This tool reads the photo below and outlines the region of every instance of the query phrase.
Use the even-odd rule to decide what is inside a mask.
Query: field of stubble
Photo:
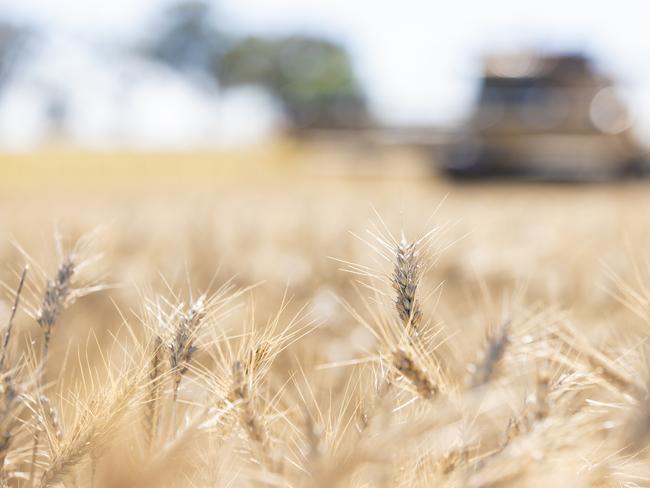
[[[318,487],[430,486],[451,487],[542,486],[650,486],[650,401],[647,393],[650,296],[650,184],[575,186],[514,185],[452,185],[416,170],[391,173],[391,163],[384,164],[381,177],[367,177],[367,165],[346,173],[281,163],[272,171],[255,167],[214,170],[209,157],[184,159],[180,154],[157,167],[152,156],[144,169],[134,160],[88,168],[80,161],[47,164],[28,158],[4,159],[0,215],[0,278],[4,284],[0,317],[7,345],[1,350],[2,386],[0,452],[2,486],[182,487],[263,486]],[[14,320],[10,319],[25,264],[26,272]]]

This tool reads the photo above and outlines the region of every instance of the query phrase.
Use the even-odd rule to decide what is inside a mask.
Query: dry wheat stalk
[[[148,395],[144,417],[145,427],[145,431],[147,439],[147,445],[151,447],[157,431],[159,419],[159,402],[163,361],[163,342],[161,336],[156,336],[154,341],[152,354],[151,355],[149,376]]]
[[[19,397],[16,386],[14,382],[14,371],[5,371],[5,364],[7,352],[9,345],[15,316],[20,302],[20,298],[28,269],[28,265],[23,268],[18,286],[16,290],[11,312],[3,340],[3,346],[0,361],[0,372],[2,376],[3,393],[2,391],[3,404],[0,423],[1,434],[0,441],[0,470],[2,470],[14,436],[14,431],[19,423],[16,410]]]
[[[236,359],[232,365],[232,385],[228,400],[235,405],[238,413],[238,423],[245,432],[248,440],[251,444],[250,449],[255,454],[261,465],[268,472],[276,474],[282,472],[282,465],[277,454],[271,444],[267,425],[263,413],[258,407],[252,389],[252,379],[255,373],[250,365],[246,365]],[[249,374],[244,374],[247,369]]]
[[[402,238],[395,248],[395,260],[393,272],[391,279],[393,287],[396,293],[395,304],[398,314],[406,329],[410,329],[417,330],[421,320],[422,314],[416,294],[421,276],[422,269],[417,242],[408,242],[403,235]]]
[[[24,394],[22,396],[23,400],[31,412],[31,419],[35,420],[33,427],[32,434],[35,439],[32,448],[32,461],[30,464],[35,464],[37,453],[34,449],[34,444],[38,449],[38,439],[42,433],[45,433],[50,447],[58,445],[63,441],[63,432],[58,413],[48,397],[43,394],[39,395],[35,398],[30,395]],[[30,467],[30,475],[32,479],[35,474],[35,466]]]
[[[47,281],[46,286],[37,320],[38,323],[44,331],[44,338],[42,359],[46,363],[48,354],[52,328],[55,324],[61,312],[66,306],[71,295],[71,282],[75,272],[75,263],[72,255],[67,255],[61,262],[54,278]]]
[[[485,395],[459,388],[458,395],[441,396],[456,379],[441,375],[431,349],[424,347],[426,330],[417,294],[419,277],[404,271],[393,286],[397,294],[411,297],[374,313],[372,326],[385,328],[373,336],[381,343],[379,366],[423,399],[436,398],[436,404],[407,400],[394,409],[382,409],[386,422],[381,429],[369,428],[360,441],[353,428],[357,405],[346,388],[339,388],[326,372],[323,381],[313,371],[320,363],[306,361],[304,394],[311,397],[307,415],[281,388],[269,399],[261,386],[274,383],[285,369],[272,363],[277,355],[302,335],[301,329],[285,332],[269,324],[260,331],[239,330],[215,343],[220,356],[199,363],[193,359],[196,332],[203,320],[198,312],[179,307],[171,320],[173,351],[167,349],[168,339],[154,336],[153,349],[138,359],[140,375],[128,402],[119,401],[120,391],[100,396],[87,407],[72,394],[60,402],[66,432],[57,433],[57,413],[40,389],[34,395],[38,416],[20,416],[23,429],[5,428],[18,417],[15,384],[3,391],[9,414],[0,419],[0,456],[11,471],[2,472],[0,481],[8,486],[25,485],[30,431],[39,423],[52,433],[51,456],[38,455],[38,464],[47,463],[40,485],[58,485],[69,477],[71,486],[87,486],[87,456],[99,463],[103,446],[118,428],[131,426],[123,420],[127,410],[145,413],[146,440],[141,429],[122,428],[113,448],[123,451],[125,460],[139,462],[137,446],[154,444],[159,450],[143,449],[142,470],[130,479],[129,486],[246,486],[262,483],[277,486],[330,486],[352,484],[356,486],[553,486],[570,483],[579,486],[642,486],[650,466],[643,451],[647,437],[647,396],[630,397],[642,381],[624,357],[602,352],[561,330],[556,334],[532,334],[523,347],[519,330],[508,330],[507,324],[490,338],[471,382]],[[183,419],[170,434],[156,428],[163,373],[182,378],[190,369],[197,377],[197,385],[210,382],[205,392],[211,399],[187,395]],[[619,412],[626,412],[638,407],[639,418],[633,428],[643,435],[633,451],[620,455],[615,432],[627,419]],[[215,393],[228,406],[225,425],[191,426],[194,410],[213,404]],[[365,379],[356,368],[341,375],[359,379],[363,405],[386,395],[380,386],[392,384],[381,375],[379,391],[363,387]],[[256,453],[255,463],[224,465],[221,454],[234,455],[242,443],[246,452]],[[492,381],[499,362],[508,360],[508,366],[520,359],[538,371],[505,367],[499,382]],[[568,466],[551,483],[540,475],[541,470],[550,473],[560,464]],[[192,467],[175,458],[192,444]],[[524,411],[511,417],[510,410],[525,395]],[[169,352],[173,371],[164,371],[163,353]],[[238,424],[242,437],[237,443],[228,433]],[[271,459],[277,449],[287,461],[280,465]],[[540,363],[553,364],[555,382]],[[112,488],[120,487],[124,477],[114,476]],[[410,252],[405,244],[401,260],[406,264]],[[128,352],[132,344],[125,338],[119,345]],[[507,421],[505,444],[498,445]],[[218,470],[213,479],[204,473],[212,468]],[[53,379],[57,386],[68,385],[59,377]],[[373,354],[360,360],[377,362]],[[180,333],[175,328],[179,322],[184,324]],[[445,361],[457,360],[451,352]],[[461,338],[455,344],[466,348]],[[465,365],[459,359],[456,370]],[[286,422],[281,429],[274,422]]]
[[[54,278],[47,280],[40,308],[36,320],[39,325],[43,330],[43,346],[41,358],[42,364],[40,383],[45,376],[46,372],[52,329],[56,323],[61,312],[69,303],[72,297],[72,280],[75,273],[75,264],[72,253],[62,258]],[[33,440],[30,471],[30,483],[33,483],[36,473],[36,460],[41,430],[39,427],[35,426],[33,430]]]
[[[438,392],[438,387],[433,383],[429,379],[425,372],[419,367],[408,353],[400,349],[398,349],[392,352],[392,363],[396,370],[404,377],[409,380],[419,395],[425,399],[430,399],[436,396]]]
[[[43,409],[44,418],[42,420],[44,426],[51,427],[55,439],[59,442],[61,442],[63,438],[63,432],[56,409],[47,396],[43,395],[39,395],[39,402]]]
[[[14,319],[20,302],[20,298],[26,276],[29,266],[25,265],[21,274],[18,286],[16,290],[9,320],[6,329],[3,341],[2,351],[0,357],[0,371],[4,371],[5,362],[8,349],[13,328]]]
[[[20,407],[24,404],[20,401],[21,397],[19,393],[19,385],[15,384],[15,376],[13,371],[4,372],[1,383],[2,385],[2,408],[0,412],[0,471],[4,465],[6,457],[10,449],[15,436],[15,432],[20,423]]]
[[[450,474],[463,464],[467,463],[469,456],[469,448],[465,446],[452,449],[441,456],[436,462],[436,468],[444,477]]]
[[[584,337],[579,334],[567,323],[562,323],[558,329],[552,331],[551,337],[557,339],[562,343],[575,350],[600,377],[618,388],[624,392],[628,392],[641,397],[645,392],[645,386],[641,380],[623,369],[616,361],[587,341]]]
[[[173,389],[174,400],[177,398],[179,386],[183,376],[186,373],[193,354],[197,349],[194,344],[201,321],[205,315],[205,295],[202,295],[192,304],[187,312],[181,312],[178,320],[172,340],[168,345],[169,359],[174,381],[174,391]]]
[[[262,422],[260,422],[254,408],[253,401],[248,383],[244,374],[245,368],[240,361],[235,361],[232,366],[232,388],[230,401],[234,403],[239,403],[240,423],[247,433],[249,437],[253,442],[265,445],[267,441],[267,434]]]
[[[413,385],[419,396],[426,399],[432,398],[438,394],[438,386],[428,378],[423,369],[419,367],[412,354],[406,352],[403,347],[407,342],[409,346],[415,346],[416,341],[421,346],[422,320],[422,310],[417,294],[424,267],[422,248],[430,237],[431,233],[417,241],[408,241],[403,233],[400,241],[395,240],[388,231],[382,236],[380,232],[375,238],[381,245],[380,249],[373,247],[383,258],[392,262],[393,267],[389,282],[395,294],[393,302],[400,324],[395,324],[395,319],[386,319],[380,311],[373,310],[369,303],[364,300],[373,318],[372,323],[361,317],[353,308],[343,301],[344,306],[383,343],[386,353],[381,355],[382,374],[376,375],[378,379],[374,393],[374,398],[368,402],[361,401],[360,405],[367,404],[367,407],[359,407],[358,428],[361,434],[367,430],[372,417],[380,404],[384,403],[398,374],[402,376]],[[348,264],[350,272],[367,276],[372,279],[377,275],[368,268]],[[416,354],[425,354],[421,347],[410,347]],[[372,285],[368,285],[369,289],[374,290],[377,295],[384,295]],[[382,364],[385,359],[387,364]]]
[[[96,459],[111,437],[115,433],[120,422],[132,409],[137,402],[141,383],[140,372],[135,371],[119,381],[106,391],[101,392],[85,409],[74,425],[67,431],[62,441],[55,446],[50,463],[46,467],[40,478],[39,485],[42,488],[53,486],[65,479],[80,463],[88,455]]]
[[[478,366],[473,367],[474,371],[471,380],[471,387],[477,387],[483,385],[491,380],[494,374],[497,365],[505,353],[509,339],[509,322],[505,322],[495,334],[488,338],[482,359]]]

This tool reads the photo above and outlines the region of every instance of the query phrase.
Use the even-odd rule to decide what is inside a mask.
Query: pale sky
[[[376,115],[390,123],[448,123],[462,117],[471,100],[480,55],[496,49],[510,49],[541,46],[553,50],[586,48],[595,56],[600,65],[622,82],[622,86],[642,126],[650,133],[650,39],[648,34],[649,4],[643,1],[548,0],[536,2],[518,0],[456,1],[407,0],[393,1],[366,0],[222,0],[214,2],[222,24],[231,31],[262,33],[317,32],[343,40],[355,58],[359,78],[365,83]],[[82,39],[103,40],[119,39],[126,41],[143,34],[154,13],[170,1],[163,0],[0,0],[0,12],[55,29],[73,33]]]

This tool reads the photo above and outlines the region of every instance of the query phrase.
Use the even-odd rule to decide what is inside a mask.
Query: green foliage
[[[236,44],[226,52],[219,65],[219,79],[222,85],[254,84],[263,86],[279,99],[290,119],[297,128],[329,126],[360,125],[366,122],[367,114],[364,96],[354,76],[350,59],[342,47],[330,41],[310,37],[294,36],[270,40],[254,37],[247,38]]]
[[[293,129],[355,127],[367,124],[368,116],[364,94],[354,75],[351,60],[343,47],[331,41],[315,37],[297,36],[274,38],[249,37],[236,41],[233,36],[227,35],[221,30],[210,5],[203,1],[189,0],[173,5],[163,11],[155,28],[155,34],[145,43],[144,52],[150,57],[190,76],[198,75],[201,80],[213,80],[223,87],[251,84],[266,88],[280,103]]]

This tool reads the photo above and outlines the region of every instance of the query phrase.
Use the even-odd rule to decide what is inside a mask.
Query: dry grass
[[[0,361],[0,486],[168,487],[263,486],[311,487],[422,486],[459,487],[546,486],[650,486],[647,344],[650,304],[648,193],[646,186],[525,187],[509,186],[452,187],[437,181],[274,178],[242,184],[234,181],[173,187],[113,187],[101,191],[55,186],[22,189],[1,197],[0,274],[6,292],[0,306],[4,343]]]

